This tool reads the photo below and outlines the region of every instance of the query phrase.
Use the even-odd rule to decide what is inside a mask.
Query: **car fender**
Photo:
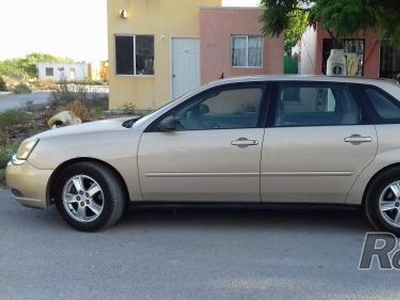
[[[361,195],[363,195],[368,185],[375,175],[384,169],[400,164],[400,149],[394,149],[388,151],[382,152],[377,154],[374,160],[362,171],[353,184],[346,198],[345,203],[351,205],[357,205],[362,204],[363,199]]]
[[[140,134],[134,133],[133,135],[133,130],[127,130],[123,132],[116,133],[112,131],[108,132],[97,132],[86,135],[84,140],[74,144],[74,135],[54,137],[50,139],[42,138],[28,159],[29,163],[38,169],[49,170],[55,170],[62,165],[68,165],[68,162],[80,160],[90,159],[104,162],[114,168],[121,176],[124,180],[128,190],[130,201],[137,201],[142,200],[142,195],[139,180],[137,166],[137,152]],[[52,149],[52,151],[46,151],[46,149]],[[121,145],[116,148],[115,145]]]

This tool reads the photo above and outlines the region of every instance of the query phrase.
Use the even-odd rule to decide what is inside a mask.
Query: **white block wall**
[[[64,78],[67,80],[82,80],[88,77],[88,67],[86,63],[37,63],[36,66],[38,70],[38,75],[39,79],[46,80],[51,80],[58,81]],[[53,75],[46,74],[46,69],[53,69]]]

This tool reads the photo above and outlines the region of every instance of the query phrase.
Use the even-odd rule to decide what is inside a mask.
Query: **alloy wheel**
[[[104,194],[100,185],[91,177],[84,175],[76,175],[67,181],[64,186],[62,194],[62,202],[66,211],[70,217],[79,222],[87,223],[95,220],[100,216],[104,208]]]
[[[382,217],[387,223],[396,228],[400,228],[400,181],[395,181],[386,186],[382,191],[379,198],[379,211]]]

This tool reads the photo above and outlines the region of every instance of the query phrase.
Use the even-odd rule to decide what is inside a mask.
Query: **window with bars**
[[[364,70],[364,58],[365,40],[363,39],[344,39],[343,42],[343,47],[344,51],[348,56],[348,70],[351,66],[350,65],[351,63],[350,58],[351,60],[350,54],[354,53],[357,61],[356,69],[353,74],[348,74],[350,75],[359,76],[363,76]]]
[[[261,36],[235,35],[231,35],[231,66],[235,68],[263,68],[263,50],[264,38]]]
[[[391,45],[386,43],[382,43],[380,50],[380,73],[379,77],[387,78],[398,79],[398,74],[400,74],[400,45]]]

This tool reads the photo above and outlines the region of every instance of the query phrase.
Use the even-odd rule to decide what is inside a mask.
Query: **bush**
[[[6,83],[2,77],[0,75],[0,91],[7,91],[7,87]]]
[[[57,85],[54,81],[46,80],[36,80],[38,81],[34,81],[34,88],[38,90],[57,90],[58,86]]]
[[[10,145],[0,146],[0,169],[4,169],[7,165],[8,161],[10,161],[13,154],[17,151],[18,145],[16,144],[8,144]]]
[[[14,87],[13,92],[15,94],[25,94],[32,93],[32,91],[27,85],[23,83],[20,83]]]
[[[136,106],[134,104],[130,103],[126,103],[122,106],[122,110],[124,114],[131,115],[135,115],[136,113]]]
[[[7,164],[11,159],[12,155],[18,150],[18,146],[22,139],[26,138],[27,133],[32,134],[38,131],[37,125],[30,116],[23,112],[15,110],[9,110],[0,114],[0,187],[5,187],[5,181],[4,170]]]
[[[89,120],[89,115],[88,110],[84,103],[81,101],[76,100],[67,104],[67,110],[70,111],[78,117],[83,121]]]
[[[107,83],[103,82],[105,81],[90,79],[92,78],[86,78],[88,79],[80,80],[71,80],[67,81],[71,84],[80,85],[106,85]],[[62,83],[62,80],[61,80],[57,83]]]
[[[0,144],[7,145],[11,139],[16,139],[21,132],[19,131],[26,131],[25,125],[32,123],[31,117],[25,113],[17,110],[8,110],[0,114]]]
[[[9,144],[4,146],[0,146],[0,187],[2,187],[6,186],[5,177],[5,169],[7,165],[7,164],[11,159],[13,154],[17,151],[18,147],[18,144]]]
[[[84,84],[80,84],[76,85],[70,83],[63,77],[58,84],[58,87],[52,91],[51,96],[51,103],[53,107],[65,105],[71,102],[76,100],[83,101],[87,100],[87,94],[86,89]]]

